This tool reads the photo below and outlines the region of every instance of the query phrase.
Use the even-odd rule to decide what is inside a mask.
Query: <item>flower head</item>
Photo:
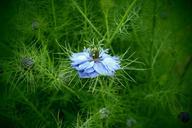
[[[113,76],[116,70],[120,69],[120,62],[118,57],[113,57],[108,54],[108,50],[106,50],[94,48],[93,49],[87,48],[88,49],[84,49],[83,52],[77,53],[73,53],[70,59],[72,62],[72,67],[76,69],[78,71],[80,78],[92,78],[96,77],[100,75]]]

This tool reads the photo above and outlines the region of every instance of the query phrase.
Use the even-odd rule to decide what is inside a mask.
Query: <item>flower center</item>
[[[97,61],[99,58],[99,51],[96,47],[91,50],[91,55],[94,61]]]

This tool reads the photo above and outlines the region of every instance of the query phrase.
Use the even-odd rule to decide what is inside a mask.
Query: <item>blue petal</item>
[[[89,53],[85,52],[80,52],[82,53],[73,53],[71,57],[70,58],[71,62],[72,60],[72,66],[74,66],[82,63],[86,61],[90,60],[90,58]]]
[[[112,58],[105,58],[104,60],[102,60],[102,64],[109,70],[111,71],[114,72],[116,70],[120,69],[119,61],[116,61],[115,59]],[[116,59],[117,59],[117,58]]]
[[[97,73],[101,74],[102,75],[109,75],[110,76],[114,74],[112,72],[107,70],[104,65],[100,62],[96,62],[93,67]]]
[[[120,57],[113,56],[112,58],[118,62],[119,63],[120,63],[119,58]]]
[[[81,59],[85,59],[90,56],[89,55],[89,54],[85,52],[82,52],[78,53],[73,53],[71,57],[69,58],[73,61],[74,61],[78,59],[83,60]]]
[[[90,61],[89,63],[88,61],[84,63],[79,65],[76,69],[79,70],[83,70],[89,67],[90,67]]]
[[[98,76],[99,74],[96,72],[91,72],[93,73],[89,73],[90,78],[93,78]]]
[[[86,67],[86,69],[92,68],[94,65],[94,61],[89,61],[89,66]]]
[[[98,76],[99,74],[97,72],[87,73],[79,71],[78,73],[80,78],[93,78]]]
[[[85,62],[89,60],[84,60],[86,61],[76,61],[71,63],[71,64],[73,67],[77,67],[81,64],[85,63]]]
[[[89,78],[89,75],[86,73],[79,71],[78,73],[80,78]]]
[[[103,59],[107,57],[110,57],[110,55],[106,54],[107,52],[107,50],[102,50],[99,55],[99,57]]]
[[[85,70],[93,67],[94,63],[92,60],[91,62],[89,61],[82,63],[78,65],[72,66],[77,70]]]
[[[89,69],[85,69],[84,72],[87,73],[91,73],[95,71],[94,68],[87,68]]]

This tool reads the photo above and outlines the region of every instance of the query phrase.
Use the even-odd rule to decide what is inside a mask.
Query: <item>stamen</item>
[[[91,55],[94,61],[98,60],[99,58],[99,49],[95,47],[91,50]]]

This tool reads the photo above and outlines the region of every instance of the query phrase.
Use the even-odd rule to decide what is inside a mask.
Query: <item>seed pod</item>
[[[131,128],[136,124],[136,120],[132,118],[128,118],[130,119],[127,119],[126,126],[127,124],[127,128]]]
[[[39,23],[37,21],[33,21],[32,24],[32,30],[37,30],[39,27]]]
[[[161,19],[166,20],[168,17],[168,13],[166,12],[160,12],[159,16],[160,16]]]
[[[99,110],[100,115],[100,119],[107,119],[109,116],[110,112],[107,108],[103,108]]]
[[[183,123],[187,123],[190,119],[190,116],[188,112],[181,112],[178,116],[178,117]]]
[[[26,57],[22,59],[21,62],[22,67],[27,70],[31,69],[34,65],[34,63],[35,63],[33,59],[28,57]]]

